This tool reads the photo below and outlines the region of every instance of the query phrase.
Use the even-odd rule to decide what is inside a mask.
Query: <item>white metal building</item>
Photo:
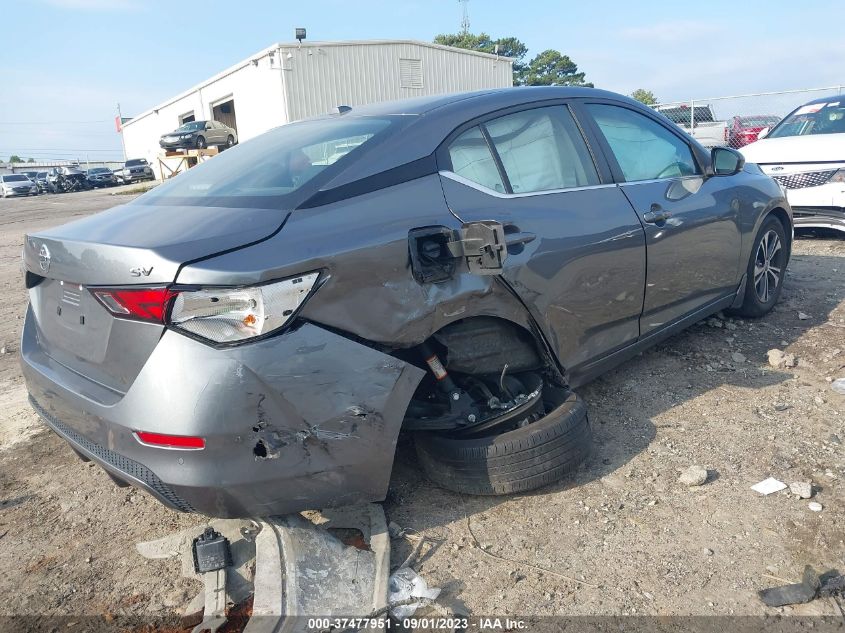
[[[339,105],[358,105],[435,94],[512,86],[512,61],[504,57],[416,41],[354,41],[275,44],[188,90],[138,115],[122,125],[127,158],[146,158],[158,171],[157,158],[161,152],[158,143],[160,136],[191,120],[216,119],[236,129],[241,142],[281,124],[326,113]]]

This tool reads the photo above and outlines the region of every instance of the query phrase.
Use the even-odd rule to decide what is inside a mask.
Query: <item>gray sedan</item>
[[[95,461],[116,479],[142,488],[172,508],[228,517],[260,516],[384,499],[400,431],[413,434],[420,464],[432,480],[445,487],[471,494],[505,494],[539,487],[569,474],[588,454],[591,435],[585,404],[572,389],[719,309],[761,318],[778,300],[791,251],[792,213],[780,186],[730,148],[705,149],[663,117],[629,98],[589,88],[523,88],[434,97],[352,109],[273,129],[116,209],[26,236],[24,254],[29,301],[20,354],[32,405],[45,422],[84,457]]]
[[[29,177],[23,174],[8,174],[4,175],[0,175],[0,195],[4,198],[15,196],[26,196],[38,194],[38,187]]]

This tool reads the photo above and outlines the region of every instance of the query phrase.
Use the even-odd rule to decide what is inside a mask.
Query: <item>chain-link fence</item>
[[[845,97],[845,84],[831,87],[706,98],[689,99],[685,101],[661,103],[653,107],[690,133],[705,146],[727,145],[736,148],[740,148],[756,140],[774,126],[784,117],[800,106],[818,99],[837,99],[841,96]]]

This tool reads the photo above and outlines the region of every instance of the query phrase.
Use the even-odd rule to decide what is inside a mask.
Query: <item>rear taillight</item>
[[[93,294],[107,310],[115,316],[123,318],[160,323],[164,323],[168,303],[177,293],[168,288],[152,288],[90,289]]]
[[[207,288],[179,291],[173,301],[168,320],[171,327],[217,344],[233,344],[263,336],[280,329],[290,322],[294,315],[310,294],[319,276],[318,271],[258,286],[235,288]]]
[[[163,324],[213,343],[222,344],[237,343],[265,335],[280,329],[289,322],[310,294],[319,276],[318,271],[257,286],[232,288],[138,288],[93,288],[89,290],[114,317]]]

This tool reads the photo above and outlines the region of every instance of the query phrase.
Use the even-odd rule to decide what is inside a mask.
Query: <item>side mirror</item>
[[[211,130],[212,128],[212,127],[211,123],[206,123],[205,126],[205,130]]]
[[[736,174],[745,166],[745,160],[742,154],[737,151],[730,148],[722,147],[714,147],[711,152],[711,158],[714,174],[718,176],[727,176]]]
[[[770,127],[766,127],[761,130],[760,131],[757,136],[757,140],[759,140],[765,138],[771,130],[771,128]]]

